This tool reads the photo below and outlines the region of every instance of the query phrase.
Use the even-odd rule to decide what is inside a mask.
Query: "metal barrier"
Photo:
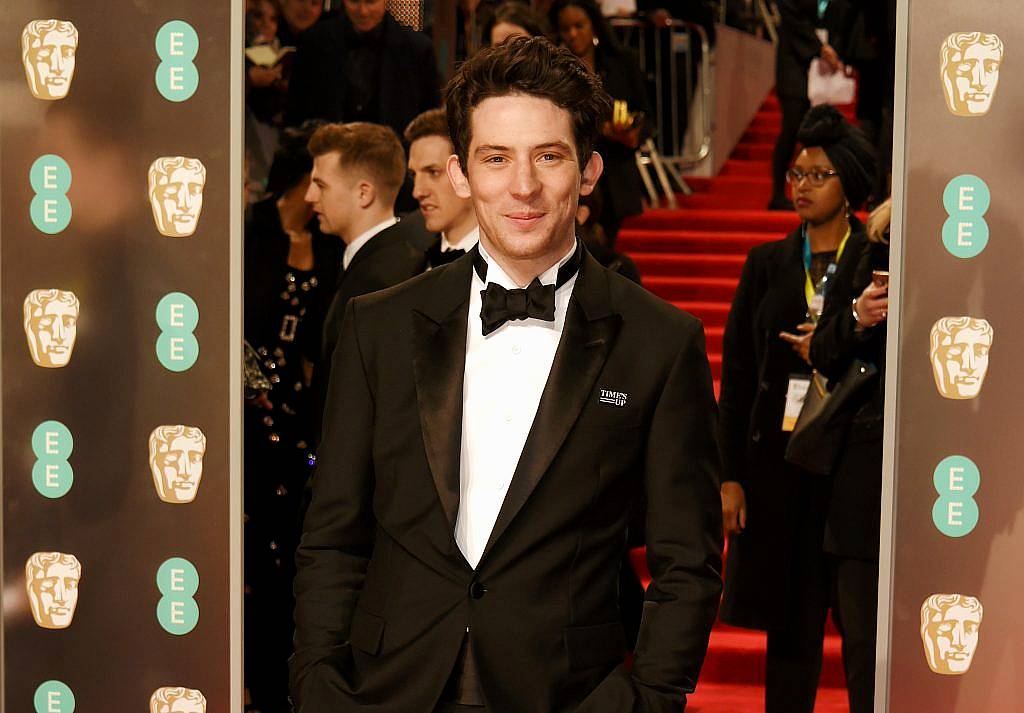
[[[631,18],[614,18],[609,21],[621,43],[637,52],[643,74],[653,82],[655,111],[653,116],[654,131],[637,152],[636,161],[652,206],[660,203],[650,172],[652,167],[669,208],[677,207],[672,181],[686,195],[692,192],[680,175],[680,170],[700,164],[710,154],[712,137],[712,82],[710,66],[710,45],[706,31],[698,24],[676,19],[661,27],[655,27],[643,20]],[[698,130],[690,135],[695,136],[696,149],[687,153],[679,112],[685,109],[691,117],[690,100],[697,101],[699,119]],[[700,65],[695,88],[693,66],[695,36],[700,45]],[[683,65],[684,81],[679,82],[680,57]]]

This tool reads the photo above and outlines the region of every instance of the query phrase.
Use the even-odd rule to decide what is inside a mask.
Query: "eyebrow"
[[[562,141],[553,141],[544,143],[531,147],[530,151],[557,149],[561,149],[571,153],[572,149],[568,144]],[[488,144],[479,146],[473,153],[476,154],[493,151],[511,151],[511,148],[503,145]]]

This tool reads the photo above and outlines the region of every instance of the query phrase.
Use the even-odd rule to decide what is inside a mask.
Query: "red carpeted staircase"
[[[650,210],[624,224],[616,246],[635,260],[647,289],[703,320],[717,394],[721,370],[722,338],[727,315],[747,252],[755,245],[782,238],[800,223],[794,213],[765,211],[771,193],[770,158],[781,120],[777,100],[770,95],[733,152],[720,175],[713,178],[687,178],[695,194],[679,197],[679,210]],[[721,625],[715,627],[699,684],[686,709],[693,713],[756,713],[763,710],[765,634]],[[830,625],[815,713],[848,713],[838,634]],[[646,585],[649,580],[641,549],[632,552],[634,565]]]

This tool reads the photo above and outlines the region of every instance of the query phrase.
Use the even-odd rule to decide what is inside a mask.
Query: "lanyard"
[[[803,244],[803,257],[805,272],[805,296],[808,307],[811,308],[818,289],[812,282],[810,272],[812,257],[810,242],[806,232],[806,223],[803,227],[804,239]],[[822,300],[827,289],[826,282],[836,269],[852,231],[849,227],[837,250],[835,261],[829,264],[822,282],[818,284],[822,289]]]

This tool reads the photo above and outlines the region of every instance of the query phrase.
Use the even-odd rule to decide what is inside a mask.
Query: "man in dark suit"
[[[455,151],[449,137],[445,110],[432,109],[417,116],[405,129],[404,137],[409,147],[408,171],[413,181],[413,196],[417,202],[426,229],[438,235],[426,251],[427,264],[431,269],[453,261],[475,246],[479,239],[479,229],[472,200],[457,195],[447,175],[446,167],[448,159]]]
[[[417,114],[440,104],[438,69],[432,43],[427,36],[402,26],[386,10],[386,0],[346,0],[343,4],[344,11],[314,26],[304,34],[299,46],[289,88],[286,123],[293,126],[311,118],[335,122],[364,121],[388,125],[398,136]]]
[[[397,136],[387,127],[365,123],[323,125],[311,137],[308,148],[313,158],[312,179],[305,198],[314,208],[322,233],[340,236],[345,245],[336,291],[324,321],[321,358],[315,369],[313,379],[315,434],[319,435],[325,395],[334,351],[339,339],[342,318],[348,301],[354,297],[393,286],[423,271],[424,256],[406,241],[402,225],[395,217],[394,204],[405,175],[405,155]]]
[[[292,660],[292,693],[300,712],[465,713],[600,713],[680,711],[695,686],[720,598],[721,528],[714,397],[701,324],[595,262],[577,242],[573,228],[578,196],[593,191],[603,160],[591,149],[609,102],[597,79],[572,55],[539,38],[521,38],[483,50],[462,66],[447,90],[448,120],[456,151],[447,169],[460,197],[473,197],[482,239],[469,255],[389,290],[349,303],[335,356],[319,465],[297,560],[296,652]],[[653,575],[632,670],[626,669],[617,594],[630,504],[646,491],[648,562]]]

